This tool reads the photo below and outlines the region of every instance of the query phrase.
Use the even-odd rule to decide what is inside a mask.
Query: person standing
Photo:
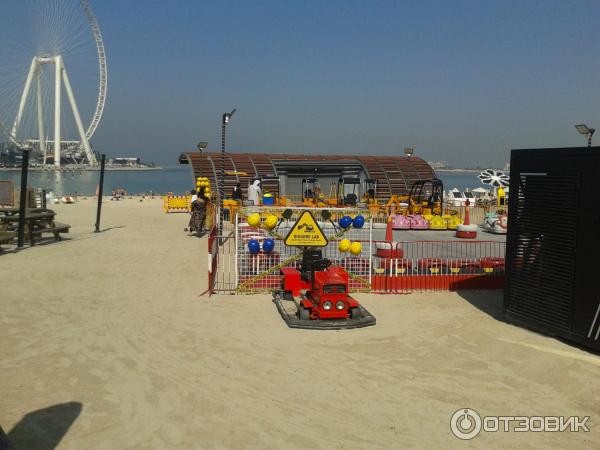
[[[206,218],[207,205],[209,201],[208,197],[205,194],[205,187],[201,186],[198,192],[196,200],[193,201],[191,205],[191,215],[189,223],[187,229],[189,237],[190,236],[197,232],[203,231]]]
[[[235,187],[233,189],[232,195],[232,199],[237,201],[239,205],[243,205],[243,196],[241,188],[240,183],[237,183]]]
[[[256,206],[259,205],[260,201],[260,197],[262,193],[260,186],[260,180],[255,180],[252,185],[249,186],[248,191],[248,200],[252,202],[252,204]]]

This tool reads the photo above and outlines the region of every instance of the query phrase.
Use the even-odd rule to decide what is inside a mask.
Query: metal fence
[[[486,215],[491,212],[496,212],[499,208],[495,206],[473,205],[469,206],[459,205],[455,206],[449,205],[444,205],[442,215],[457,215],[463,222],[465,218],[465,213],[468,207],[470,218],[470,223],[475,224],[480,224],[483,222]],[[389,216],[406,213],[406,208],[403,213],[400,208],[393,206],[378,206],[372,205],[370,207],[374,224],[385,224]],[[503,210],[508,213],[508,207],[504,205]]]
[[[419,274],[434,274],[488,272],[494,272],[488,269],[500,268],[498,261],[502,262],[502,270],[505,253],[505,243],[496,241],[409,241],[397,242],[375,241],[376,252],[374,256],[374,272],[378,274],[404,275]]]
[[[205,227],[209,230],[207,242],[208,266],[208,284],[206,292],[211,294],[217,292],[233,292],[236,287],[236,279],[231,275],[235,273],[235,230],[233,224],[226,222],[223,223],[223,230],[219,231],[218,226],[219,220],[220,208],[212,203],[208,203],[207,206]]]
[[[497,288],[502,287],[504,280],[505,243],[494,241],[424,241],[386,242],[380,241],[375,243],[376,251],[373,262],[373,292],[395,292],[441,290],[453,290],[461,288]]]
[[[281,286],[280,269],[284,267],[296,267],[302,256],[300,248],[285,245],[283,241],[305,208],[299,207],[246,207],[239,210],[235,221],[236,239],[235,280],[237,292],[255,292],[270,291]],[[372,226],[370,213],[367,209],[347,208],[309,208],[330,244],[322,248],[323,257],[331,260],[332,264],[340,265],[348,271],[350,278],[349,289],[353,291],[370,290],[370,284],[372,253]],[[271,231],[263,226],[253,227],[247,224],[248,215],[259,213],[264,218],[271,214],[278,217],[278,226]],[[365,220],[364,225],[360,228],[351,227],[347,229],[341,229],[338,224],[339,219],[344,216],[356,217],[361,214]],[[274,240],[274,249],[267,252],[263,250],[254,254],[248,251],[248,241],[257,240],[262,247],[266,239]],[[362,251],[357,255],[340,251],[338,243],[343,239],[361,243]],[[284,219],[282,214],[286,210],[292,214]],[[323,215],[323,211],[327,211],[331,216],[327,219]]]
[[[494,241],[410,241],[394,242],[373,240],[373,219],[369,210],[350,208],[310,208],[312,213],[329,241],[329,245],[321,249],[324,257],[347,270],[350,276],[350,290],[385,293],[470,288],[501,288],[504,281],[504,261],[505,243]],[[217,233],[218,211],[214,211],[210,220],[214,223],[208,241],[209,267],[209,292],[247,293],[268,292],[281,286],[280,269],[284,267],[297,267],[302,255],[300,249],[284,245],[283,241],[299,216],[307,208],[261,207],[245,207],[239,209],[232,223],[224,221],[222,234]],[[340,230],[337,221],[344,215],[354,216],[362,214],[366,219],[363,227]],[[357,255],[340,251],[339,242],[343,239],[362,243],[362,252]],[[278,217],[278,226],[270,230],[264,226],[264,220],[270,213]],[[261,214],[261,224],[253,227],[247,223],[248,216],[255,213]],[[258,241],[261,250],[252,254],[247,247],[250,240]],[[262,250],[267,239],[274,240],[274,248],[269,251]],[[330,220],[323,220],[321,212],[326,209],[332,214]],[[293,214],[284,220],[282,212],[290,209]]]
[[[357,208],[362,209],[369,209],[373,223],[377,226],[386,225],[389,216],[399,214],[408,214],[408,205],[388,204],[389,198],[385,197],[377,198],[377,203],[362,206],[358,204]],[[478,224],[482,223],[487,213],[494,212],[500,208],[496,204],[491,205],[482,203],[471,204],[467,207],[463,205],[452,205],[445,202],[442,210],[444,215],[458,215],[462,222],[465,217],[465,212],[468,207],[469,210],[471,223]],[[302,206],[302,195],[288,195],[284,197],[287,203],[286,207],[307,208],[307,206]],[[324,198],[319,201],[321,208],[334,207],[336,206],[325,206],[324,204],[331,200]],[[506,212],[508,212],[508,205],[501,207]],[[320,208],[312,208],[314,205],[309,207],[311,210]]]

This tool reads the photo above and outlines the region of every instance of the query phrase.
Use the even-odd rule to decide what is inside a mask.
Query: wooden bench
[[[33,247],[34,243],[34,235],[38,235],[40,236],[44,233],[52,232],[54,236],[55,240],[59,241],[62,239],[60,233],[69,233],[70,225],[57,222],[53,222],[49,227],[35,229],[30,232],[30,243]]]
[[[12,231],[8,231],[0,230],[0,252],[2,251],[1,246],[2,244],[6,244],[11,242],[17,235],[17,233]]]

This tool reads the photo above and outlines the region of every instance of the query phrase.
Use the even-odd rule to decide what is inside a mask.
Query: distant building
[[[437,169],[443,169],[448,167],[446,163],[441,161],[437,161],[435,162],[428,162],[428,163],[434,170]]]
[[[0,164],[7,166],[14,165],[20,166],[22,158],[22,150],[28,150],[30,153],[29,160],[31,165],[44,164],[44,155],[41,148],[39,139],[27,139],[20,142],[21,149],[14,144],[6,142],[0,142]],[[80,142],[72,140],[61,140],[61,160],[62,164],[85,164],[87,160],[84,150],[80,146]],[[54,143],[52,140],[45,140],[46,150],[46,164],[53,164],[54,160],[54,153],[53,149]]]
[[[116,157],[118,158],[113,158],[109,160],[109,164],[121,166],[139,166],[141,161],[139,157]]]
[[[9,166],[14,166],[20,164],[22,157],[22,151],[14,147],[6,145],[0,145],[0,165],[6,166],[11,167]]]

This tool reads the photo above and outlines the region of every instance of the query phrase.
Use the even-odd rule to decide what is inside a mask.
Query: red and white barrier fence
[[[407,241],[405,242],[375,242],[376,252],[374,256],[371,290],[377,293],[396,293],[416,291],[471,289],[496,289],[504,287],[504,261],[505,243],[494,241]]]
[[[403,293],[417,291],[472,289],[501,289],[504,285],[504,263],[505,243],[494,241],[464,240],[432,241],[410,241],[394,242],[373,240],[370,226],[368,229],[352,231],[343,237],[362,243],[363,253],[355,255],[338,251],[338,239],[331,239],[329,246],[323,248],[323,256],[329,258],[332,262],[345,268],[350,274],[350,290],[378,293]],[[268,253],[261,251],[255,254],[249,253],[247,247],[249,239],[255,239],[261,246],[269,236],[264,230],[253,228],[238,220],[233,224],[227,224],[222,236],[218,235],[217,226],[213,227],[208,239],[208,259],[209,285],[208,292],[248,293],[253,292],[269,292],[281,286],[280,268],[297,266],[300,255],[299,250],[294,247],[286,247],[277,239],[274,249]],[[285,236],[285,230],[279,230]]]

